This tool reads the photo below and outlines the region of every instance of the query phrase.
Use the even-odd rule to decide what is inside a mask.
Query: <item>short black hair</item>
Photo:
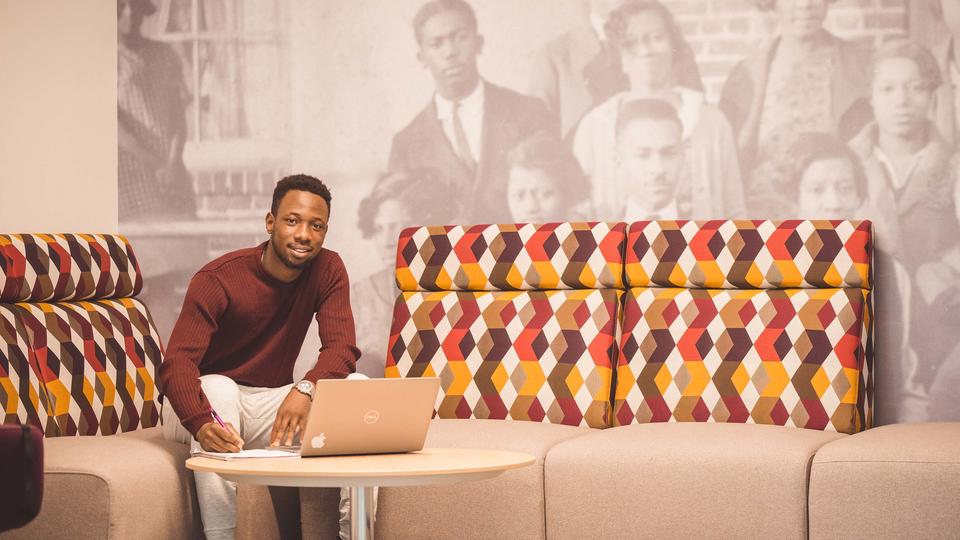
[[[866,174],[860,159],[847,143],[834,133],[830,132],[805,132],[799,134],[784,157],[789,167],[789,185],[785,187],[787,192],[795,198],[799,196],[803,175],[814,162],[833,159],[843,159],[849,161],[853,169],[856,190],[858,198],[863,202],[868,196],[868,190]]]
[[[420,7],[415,16],[412,23],[417,43],[420,43],[421,30],[424,24],[433,16],[446,11],[454,11],[459,12],[465,15],[474,32],[478,32],[478,24],[475,12],[471,6],[465,0],[431,0]]]
[[[636,120],[643,119],[673,122],[682,130],[683,126],[675,107],[664,100],[649,98],[642,98],[624,102],[620,106],[617,116],[615,132],[618,138],[623,130]]]
[[[332,199],[329,188],[321,181],[315,177],[304,174],[288,175],[276,183],[273,193],[271,208],[271,212],[276,218],[280,203],[283,198],[289,191],[294,190],[305,191],[319,196],[324,199],[327,204],[329,211]]]

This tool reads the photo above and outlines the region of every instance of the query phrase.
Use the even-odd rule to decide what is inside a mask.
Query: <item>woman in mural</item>
[[[630,90],[616,95],[586,114],[577,128],[573,140],[574,153],[592,184],[592,197],[597,219],[620,219],[626,179],[617,179],[615,142],[617,117],[623,103],[636,99],[653,98],[665,100],[677,109],[682,123],[685,159],[678,198],[689,204],[694,218],[742,217],[745,212],[742,185],[733,134],[727,121],[719,110],[705,102],[703,93],[678,84],[677,68],[691,64],[692,50],[686,42],[669,11],[655,0],[634,0],[626,3],[612,12],[606,26],[607,36],[619,55],[623,71],[629,81]]]
[[[866,91],[866,68],[869,51],[834,36],[823,28],[830,0],[754,0],[760,10],[776,9],[780,25],[780,35],[735,66],[723,85],[719,105],[734,128],[751,213],[762,216],[784,205],[783,195],[787,174],[779,158],[793,143],[797,133],[819,131],[836,132],[848,139],[866,120],[864,107],[859,106]]]
[[[546,135],[539,135],[520,142],[508,155],[508,174],[507,199],[512,219],[516,223],[540,223],[552,221],[572,221],[588,219],[591,214],[588,186],[578,163],[559,139]]]
[[[879,332],[875,346],[876,357],[874,377],[876,401],[874,414],[877,423],[924,421],[927,417],[927,392],[919,382],[917,355],[911,347],[909,336],[910,306],[915,292],[909,275],[903,266],[886,252],[876,251],[874,259],[875,301]],[[867,179],[859,158],[836,134],[816,132],[799,134],[788,153],[789,167],[786,197],[796,202],[791,212],[777,217],[812,219],[854,219],[866,217],[878,218],[869,205]]]
[[[366,373],[372,376],[382,376],[394,305],[398,293],[394,275],[397,252],[397,241],[400,231],[405,227],[417,225],[444,225],[460,222],[462,212],[457,204],[458,198],[438,170],[430,168],[421,168],[387,173],[378,179],[370,194],[360,201],[358,213],[358,225],[363,237],[375,241],[379,258],[378,270],[351,285],[351,303],[356,324],[357,343],[366,366],[379,366],[380,373]]]

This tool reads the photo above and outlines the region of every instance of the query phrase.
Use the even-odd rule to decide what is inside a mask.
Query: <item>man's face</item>
[[[912,138],[920,135],[927,122],[926,118],[932,102],[932,91],[924,84],[918,67],[914,61],[908,58],[888,58],[877,63],[873,78],[871,103],[879,130],[883,133],[903,138]]]
[[[810,164],[801,176],[798,197],[799,217],[815,219],[851,219],[861,205],[853,163],[848,158],[830,158],[814,161]]]
[[[415,223],[415,219],[408,207],[397,200],[386,200],[380,204],[373,219],[374,231],[374,239],[380,249],[380,258],[385,267],[393,267],[396,261],[396,249],[399,233],[402,229]]]
[[[509,173],[507,194],[508,204],[513,220],[522,223],[542,223],[562,219],[564,212],[563,201],[555,179],[551,179],[545,171],[521,166],[514,166]]]
[[[683,161],[681,129],[677,123],[670,120],[636,119],[620,130],[617,141],[618,175],[629,188],[629,197],[639,201],[649,210],[658,210],[672,201],[675,196]]]
[[[467,96],[475,87],[478,80],[477,56],[482,52],[483,38],[478,35],[465,14],[454,10],[446,10],[431,16],[420,28],[418,60],[430,70],[440,94],[447,99],[455,99]]]
[[[777,0],[776,9],[783,35],[798,38],[808,38],[818,33],[821,29],[828,10],[827,0]]]
[[[325,200],[318,195],[306,191],[291,190],[281,199],[276,216],[269,212],[266,218],[267,231],[270,235],[270,247],[283,265],[290,269],[299,270],[307,266],[319,253],[324,241],[328,226],[329,208]]]

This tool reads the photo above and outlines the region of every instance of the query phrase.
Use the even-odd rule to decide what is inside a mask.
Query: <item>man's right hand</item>
[[[210,422],[203,425],[198,431],[196,437],[204,451],[233,453],[242,450],[243,444],[243,440],[239,435],[234,427],[228,422],[225,429],[214,422]]]

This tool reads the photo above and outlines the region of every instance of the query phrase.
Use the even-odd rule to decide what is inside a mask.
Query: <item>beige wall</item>
[[[0,232],[117,232],[116,49],[115,2],[103,0],[0,0],[0,170]]]

